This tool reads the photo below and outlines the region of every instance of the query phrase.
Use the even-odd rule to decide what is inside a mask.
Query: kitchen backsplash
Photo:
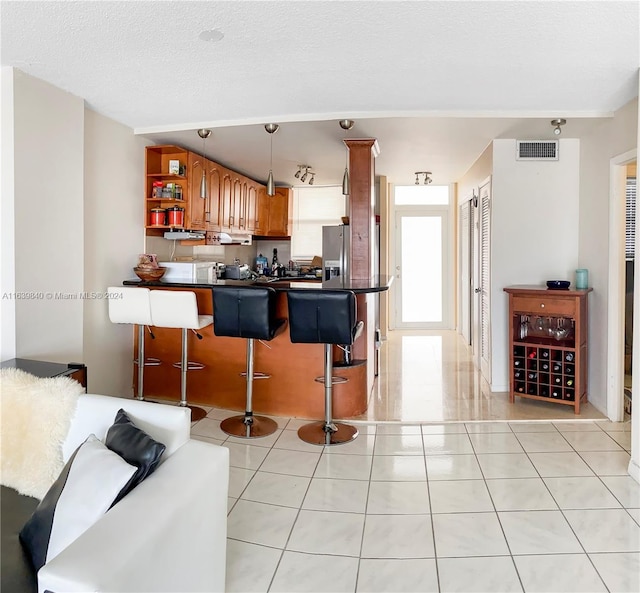
[[[253,242],[251,246],[234,245],[218,246],[207,246],[203,245],[189,246],[181,245],[176,241],[174,250],[174,242],[160,237],[147,237],[145,252],[157,254],[159,261],[168,261],[173,254],[174,258],[185,258],[192,257],[199,260],[219,261],[228,264],[233,264],[236,257],[243,264],[247,264],[253,269],[255,265],[255,258],[260,253],[265,256],[271,265],[274,247],[278,250],[278,261],[287,267],[291,255],[291,245],[289,241],[262,240]]]

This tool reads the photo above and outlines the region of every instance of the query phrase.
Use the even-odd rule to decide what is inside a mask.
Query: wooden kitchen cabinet
[[[189,197],[189,209],[185,226],[191,230],[198,230],[202,231],[206,230],[205,215],[208,200],[201,197],[201,184],[203,168],[206,170],[208,162],[205,158],[193,152],[189,152],[188,157]]]
[[[579,290],[552,290],[534,286],[514,286],[503,288],[509,294],[509,350],[510,402],[514,402],[516,396],[573,406],[576,414],[580,414],[580,404],[587,402],[588,354],[588,294],[593,289]]]
[[[257,218],[255,227],[255,234],[260,236],[289,237],[292,217],[293,204],[292,203],[292,192],[291,188],[281,187],[274,188],[276,192],[274,196],[268,196],[266,193],[266,187],[260,185],[257,196]]]
[[[208,198],[205,207],[204,218],[207,231],[219,232],[221,229],[221,215],[222,167],[216,163],[206,160],[207,172]]]
[[[245,226],[245,230],[251,234],[255,234],[256,228],[257,210],[258,192],[260,184],[252,180],[248,179],[247,182],[245,197],[245,218],[246,222]]]
[[[146,153],[146,182],[145,215],[147,235],[162,236],[165,231],[176,228],[198,231],[203,231],[256,234],[281,237],[289,236],[288,228],[290,223],[292,206],[289,188],[276,188],[278,194],[267,199],[265,186],[200,155],[177,146],[147,146]],[[183,224],[179,227],[162,224],[151,224],[151,209],[165,210],[176,206],[184,209]],[[179,185],[182,197],[153,197],[153,181]],[[169,160],[178,160],[183,170],[183,174],[169,174]],[[206,172],[208,198],[201,198],[201,185],[203,166]],[[266,226],[259,228],[263,221]]]
[[[232,222],[232,172],[225,168],[221,168],[221,181],[220,210],[220,220],[221,230],[226,231],[230,231]]]
[[[145,190],[144,207],[145,231],[148,236],[162,236],[164,232],[173,228],[188,228],[190,211],[189,192],[189,184],[190,180],[188,168],[189,151],[180,147],[171,145],[146,146],[145,159]],[[176,206],[184,209],[184,217],[183,224],[178,227],[168,225],[164,219],[162,224],[152,224],[152,210],[156,209],[165,210]],[[172,195],[158,196],[154,191],[154,182],[161,183],[164,188],[173,187]],[[183,173],[179,174],[169,173],[169,163],[168,162],[177,160]]]

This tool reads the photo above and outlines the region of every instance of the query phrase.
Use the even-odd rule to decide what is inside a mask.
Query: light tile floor
[[[326,448],[305,444],[296,435],[302,419],[275,418],[280,427],[274,435],[250,441],[229,437],[220,430],[220,421],[236,412],[214,409],[191,429],[193,437],[228,447],[231,461],[228,516],[227,592],[344,591],[424,592],[575,591],[640,591],[640,486],[627,475],[630,445],[630,422],[612,423],[587,402],[576,417],[572,407],[518,398],[512,405],[506,393],[492,393],[473,364],[469,349],[455,332],[391,332],[381,351],[381,370],[366,413],[352,421],[361,431],[353,443]]]
[[[301,420],[276,418],[280,429],[270,437],[249,441],[227,436],[220,430],[219,421],[233,413],[213,408],[205,419],[193,424],[192,437],[229,447],[231,459],[228,517],[227,592],[346,591],[350,592],[457,591],[639,592],[640,588],[640,486],[627,475],[630,424],[601,421],[410,423],[356,423],[361,433],[353,443],[330,447],[309,446],[296,437]]]
[[[543,420],[572,419],[576,417],[572,406],[518,397],[512,405],[506,392],[491,393],[489,386],[473,363],[472,353],[459,334],[454,331],[437,331],[397,330],[388,332],[380,351],[380,373],[369,402],[368,410],[358,419],[375,421],[431,422],[435,421],[508,420]],[[605,419],[604,415],[588,402],[581,407],[580,419]]]

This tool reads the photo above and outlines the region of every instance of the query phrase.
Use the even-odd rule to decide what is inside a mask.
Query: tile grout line
[[[438,553],[436,540],[432,501],[431,496],[431,490],[427,460],[426,449],[424,442],[424,433],[421,425],[420,424],[421,435],[421,439],[427,487],[427,496],[429,504],[429,512],[433,545],[434,553],[434,562],[436,581],[439,593],[442,589],[440,575],[440,569],[438,559]]]
[[[491,501],[494,511],[495,516],[497,520],[511,559],[511,561],[515,571],[522,591],[526,591],[512,551],[501,520],[492,495],[487,483],[487,479],[479,459],[478,458],[478,454],[474,445],[473,441],[469,438],[475,459],[481,473],[484,485]],[[522,446],[517,436],[517,435],[512,431],[518,443]]]
[[[531,463],[547,491],[558,508],[564,520],[568,526],[582,550],[584,554],[588,559],[591,565],[600,579],[606,590],[610,591],[603,577],[601,576],[594,563],[564,512],[560,505],[549,488],[543,477],[540,473],[538,469],[529,456],[529,451],[524,450],[526,456],[530,463]],[[574,453],[576,453],[581,460],[583,460],[579,453],[565,437],[565,440]],[[592,472],[593,471],[591,467],[587,464],[586,464]],[[564,435],[559,431],[558,432],[562,435],[563,439]],[[563,476],[567,478],[572,476]],[[598,475],[594,472],[595,475]]]

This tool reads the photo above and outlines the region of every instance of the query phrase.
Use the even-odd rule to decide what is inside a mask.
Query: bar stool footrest
[[[278,426],[276,422],[270,418],[263,416],[248,414],[229,417],[222,421],[220,425],[221,430],[230,436],[234,436],[242,438],[256,438],[269,436],[277,430]]]
[[[254,372],[253,376],[254,380],[261,379],[267,379],[271,378],[271,375],[264,373],[258,372]],[[239,375],[246,378],[247,374],[247,372],[241,372]]]
[[[206,365],[205,364],[193,361],[188,361],[187,364],[187,370],[200,370],[204,369]],[[175,362],[172,366],[176,368],[181,369],[181,362]]]
[[[353,440],[358,436],[358,431],[356,427],[346,424],[338,422],[332,422],[327,425],[324,421],[320,421],[304,425],[298,431],[298,435],[301,440],[310,444],[325,446],[343,444]]]
[[[348,378],[340,376],[332,376],[332,380],[331,383],[334,384],[340,384],[348,382],[349,380]],[[324,376],[319,376],[314,379],[314,381],[320,383],[324,384],[325,382]]]
[[[145,359],[144,367],[145,366],[159,366],[163,363],[159,360],[161,359],[155,358],[150,357]],[[138,365],[138,358],[134,359],[134,364]]]

